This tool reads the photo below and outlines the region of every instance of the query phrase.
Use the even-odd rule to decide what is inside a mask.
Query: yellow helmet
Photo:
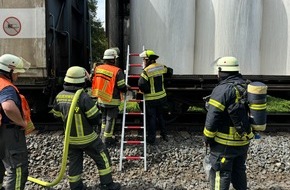
[[[155,60],[159,58],[159,56],[155,54],[156,53],[152,50],[146,50],[139,54],[140,57],[146,59]]]
[[[67,70],[66,75],[64,79],[65,82],[75,84],[83,83],[85,82],[86,74],[86,70],[82,67],[77,66],[73,66],[71,67]]]
[[[217,62],[217,66],[219,71],[230,72],[238,71],[240,70],[239,67],[238,61],[235,57],[229,56],[225,56],[227,57],[221,57]]]

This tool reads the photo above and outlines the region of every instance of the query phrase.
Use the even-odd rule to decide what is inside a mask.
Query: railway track
[[[168,130],[179,131],[183,131],[202,132],[206,116],[206,113],[196,112],[188,112],[181,114],[176,114],[174,113],[166,117],[167,124]],[[288,113],[267,113],[267,123],[266,132],[290,132],[290,112]],[[60,122],[52,120],[48,121],[39,121],[35,122],[35,127],[36,125],[37,130],[43,131],[50,130],[59,130],[63,128],[63,124]],[[116,127],[116,131],[121,130],[122,118],[122,114],[120,114],[117,120]],[[137,124],[142,122],[142,119],[134,118],[128,118],[128,123],[132,123]]]

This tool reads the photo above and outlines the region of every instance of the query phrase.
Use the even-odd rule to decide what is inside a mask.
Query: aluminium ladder
[[[119,171],[122,171],[122,166],[123,160],[143,160],[144,162],[144,171],[147,171],[146,154],[146,122],[145,101],[143,93],[142,95],[142,99],[136,99],[137,95],[136,94],[134,99],[130,99],[129,100],[127,96],[124,97],[124,107],[123,111],[122,130],[121,139],[120,160]],[[136,80],[137,82],[139,78],[141,73],[137,73],[131,74],[131,68],[133,71],[135,67],[136,68],[142,71],[145,65],[141,64],[129,64],[130,56],[139,56],[139,54],[137,53],[130,53],[129,45],[128,44],[127,55],[126,70],[125,77],[125,81],[126,85],[129,85],[129,80],[135,80],[135,86],[129,87],[129,90],[137,92],[139,91],[139,89],[138,85],[136,85]],[[143,145],[143,155],[131,155],[125,156],[124,153],[124,149],[126,145],[128,145],[127,147],[134,145]],[[143,139],[141,140],[127,140],[126,135],[126,133],[130,130],[143,130]],[[143,108],[142,112],[127,112],[127,103],[129,102],[134,102],[141,103],[143,104]],[[141,124],[137,125],[127,125],[126,120],[127,120],[129,116],[134,117],[142,117],[142,126]]]

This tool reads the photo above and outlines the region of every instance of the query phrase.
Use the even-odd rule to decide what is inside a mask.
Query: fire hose
[[[75,93],[75,94],[72,101],[69,112],[68,117],[66,124],[65,134],[63,146],[63,151],[61,167],[59,174],[56,178],[56,179],[51,182],[43,181],[39,179],[28,176],[28,180],[32,182],[36,183],[42,186],[49,187],[53,186],[59,183],[62,179],[64,175],[66,167],[67,161],[69,144],[71,127],[74,111],[78,100],[80,95],[83,90],[81,89]]]

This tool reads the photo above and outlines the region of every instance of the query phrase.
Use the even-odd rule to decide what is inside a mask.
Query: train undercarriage
[[[188,108],[194,106],[198,107],[202,110],[204,107],[204,102],[203,98],[211,93],[212,90],[218,82],[217,77],[213,75],[204,76],[198,75],[193,76],[191,75],[175,75],[171,78],[164,79],[168,96],[168,105],[165,117],[169,128],[183,130],[181,129],[200,131],[202,130],[204,124],[206,113],[205,111],[192,111]],[[61,90],[62,86],[46,86],[42,84],[42,85],[32,87],[19,86],[24,95],[26,95],[31,102],[32,116],[33,120],[42,127],[54,123],[59,126],[61,126],[59,122],[49,113],[54,96],[52,93]],[[281,76],[246,76],[244,78],[254,81],[259,81],[265,83],[268,87],[268,95],[290,100],[290,81],[289,77]],[[290,112],[288,113],[268,113],[267,121],[268,125],[267,131],[289,130],[290,117]],[[122,113],[120,113],[117,123],[118,126],[121,126]],[[142,121],[141,118],[139,122],[135,117],[131,122],[137,123]],[[131,85],[136,85],[137,80],[132,82]]]

